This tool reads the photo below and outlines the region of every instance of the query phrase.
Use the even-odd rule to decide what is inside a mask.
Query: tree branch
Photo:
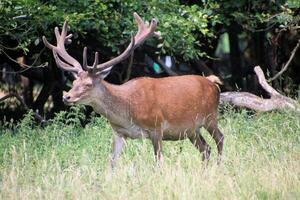
[[[193,59],[191,62],[192,66],[195,66],[196,67],[198,71],[200,71],[206,76],[214,74],[213,71],[214,70],[211,70],[203,60],[199,59]]]
[[[259,67],[261,66],[258,66],[254,67],[254,70],[258,78],[258,80],[260,84],[266,92],[267,91],[270,95],[271,96],[276,95],[280,95],[276,90],[267,83],[265,76],[261,68]]]
[[[299,39],[296,45],[293,50],[289,59],[282,69],[274,76],[267,81],[270,82],[271,82],[276,79],[285,72],[293,59],[300,45],[300,39]]]
[[[130,57],[130,59],[127,70],[126,71],[126,75],[124,81],[123,79],[123,83],[127,82],[130,78],[130,77],[132,70],[133,60],[134,56],[134,52],[133,51]]]
[[[173,76],[177,76],[178,74],[164,64],[164,62],[158,58],[157,60],[156,58],[156,61],[164,70],[168,75]]]
[[[7,71],[4,73],[13,74],[17,74],[22,73],[30,69],[35,68],[43,68],[47,66],[48,66],[48,62],[41,64],[37,66],[34,66],[40,56],[43,51],[44,51],[45,47],[39,52],[38,56],[31,65],[28,65],[24,63],[20,63],[16,60],[11,57],[4,51],[0,49],[0,52],[4,53],[9,60],[19,65],[25,69],[22,69],[18,71],[14,71],[8,72]],[[2,70],[1,72],[3,72]]]

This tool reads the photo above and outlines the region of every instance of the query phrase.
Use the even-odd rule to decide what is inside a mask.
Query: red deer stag
[[[217,145],[219,159],[221,155],[223,147],[223,135],[217,125],[217,111],[219,100],[219,92],[216,80],[194,75],[179,76],[162,78],[138,78],[121,85],[113,85],[103,80],[109,73],[112,67],[127,58],[134,50],[139,45],[150,36],[157,35],[155,31],[158,22],[153,18],[149,26],[145,25],[141,18],[134,12],[135,20],[138,26],[138,33],[131,40],[130,44],[124,52],[115,58],[102,64],[98,64],[98,52],[95,53],[95,60],[92,66],[87,66],[86,49],[84,47],[83,56],[83,66],[67,53],[64,45],[70,37],[67,34],[67,22],[64,23],[61,34],[56,26],[55,31],[57,46],[52,45],[43,37],[44,44],[52,51],[55,59],[58,66],[65,70],[70,71],[76,74],[77,78],[73,83],[72,89],[63,97],[64,103],[74,103],[88,105],[92,106],[94,110],[107,118],[111,125],[114,133],[113,147],[111,161],[112,168],[119,157],[125,142],[126,138],[150,138],[153,144],[156,160],[162,161],[162,140],[179,140],[188,138],[203,155],[203,160],[208,159],[210,155],[210,148],[200,133],[200,127],[205,127],[212,136]]]

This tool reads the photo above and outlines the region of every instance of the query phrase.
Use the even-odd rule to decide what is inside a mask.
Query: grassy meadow
[[[188,140],[175,142],[163,141],[164,164],[158,168],[155,162],[151,143],[147,140],[128,140],[117,167],[112,175],[109,169],[109,158],[112,140],[112,130],[104,118],[94,117],[83,129],[80,125],[79,118],[83,117],[78,108],[69,113],[61,112],[43,128],[34,125],[30,113],[16,125],[9,123],[2,123],[0,129],[0,199],[154,199],[286,199],[300,199],[300,116],[289,112],[279,112],[248,114],[245,110],[241,111],[225,110],[219,117],[220,128],[225,135],[224,154],[222,165],[216,165],[216,146],[208,133],[203,130],[202,133],[212,148],[212,157],[207,166],[202,163],[200,154]]]

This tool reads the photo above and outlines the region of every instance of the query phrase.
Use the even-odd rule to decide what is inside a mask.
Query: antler
[[[88,66],[87,61],[87,47],[84,47],[83,54],[83,69],[91,73],[94,73],[94,71],[93,71],[96,67],[98,64],[99,59],[98,58],[98,52],[95,52],[95,56],[93,65],[92,66]]]
[[[47,40],[45,36],[42,38],[45,45],[47,47],[52,50],[57,66],[58,66],[65,70],[73,72],[78,73],[83,70],[83,69],[80,63],[75,59],[68,54],[65,48],[65,43],[69,43],[71,42],[70,38],[72,37],[72,34],[71,34],[67,36],[67,21],[65,21],[62,30],[61,35],[59,32],[58,27],[55,27],[54,31],[56,36],[57,46],[50,44]],[[61,57],[63,60],[59,59]]]
[[[153,35],[156,37],[160,37],[160,33],[159,32],[155,32],[155,30],[157,26],[157,21],[156,19],[152,19],[150,25],[146,25],[139,15],[135,12],[134,11],[134,15],[133,13],[136,22],[138,26],[138,31],[134,39],[135,39],[136,43],[135,47],[136,47],[142,44],[147,38],[152,36]]]
[[[133,37],[132,36],[131,41],[129,45],[123,53],[117,57],[104,63],[98,65],[93,69],[93,73],[97,73],[110,67],[119,63],[127,58],[134,50],[136,48],[144,42],[145,40],[153,35],[157,37],[161,36],[160,35],[157,31],[156,33],[155,30],[157,26],[157,21],[156,19],[152,19],[150,25],[147,26],[141,18],[136,12],[133,13],[136,22],[138,26],[138,30],[137,34]]]
[[[57,42],[57,46],[51,45],[43,35],[43,41],[46,47],[52,50],[56,63],[58,66],[65,70],[77,73],[86,69],[89,73],[96,74],[117,64],[126,59],[134,50],[136,48],[140,45],[149,37],[153,35],[157,37],[159,36],[159,33],[155,32],[157,25],[157,20],[152,18],[150,25],[146,25],[139,15],[136,13],[134,13],[134,17],[136,22],[138,26],[138,31],[136,35],[131,37],[131,42],[123,53],[113,59],[101,64],[98,64],[98,52],[95,53],[95,58],[94,63],[91,67],[87,65],[87,49],[85,46],[83,53],[83,65],[81,66],[79,62],[68,54],[65,48],[64,43],[70,43],[71,34],[67,36],[67,22],[65,21],[60,35],[59,31],[57,27],[55,29],[55,34]]]

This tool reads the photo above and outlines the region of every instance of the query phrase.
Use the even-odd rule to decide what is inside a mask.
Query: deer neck
[[[91,105],[96,112],[106,117],[110,122],[115,124],[122,125],[125,123],[127,123],[127,119],[129,119],[129,106],[126,96],[127,96],[120,86],[111,84],[103,80],[101,80],[101,82],[98,87],[95,88],[95,90],[92,95],[93,96],[92,100]]]

